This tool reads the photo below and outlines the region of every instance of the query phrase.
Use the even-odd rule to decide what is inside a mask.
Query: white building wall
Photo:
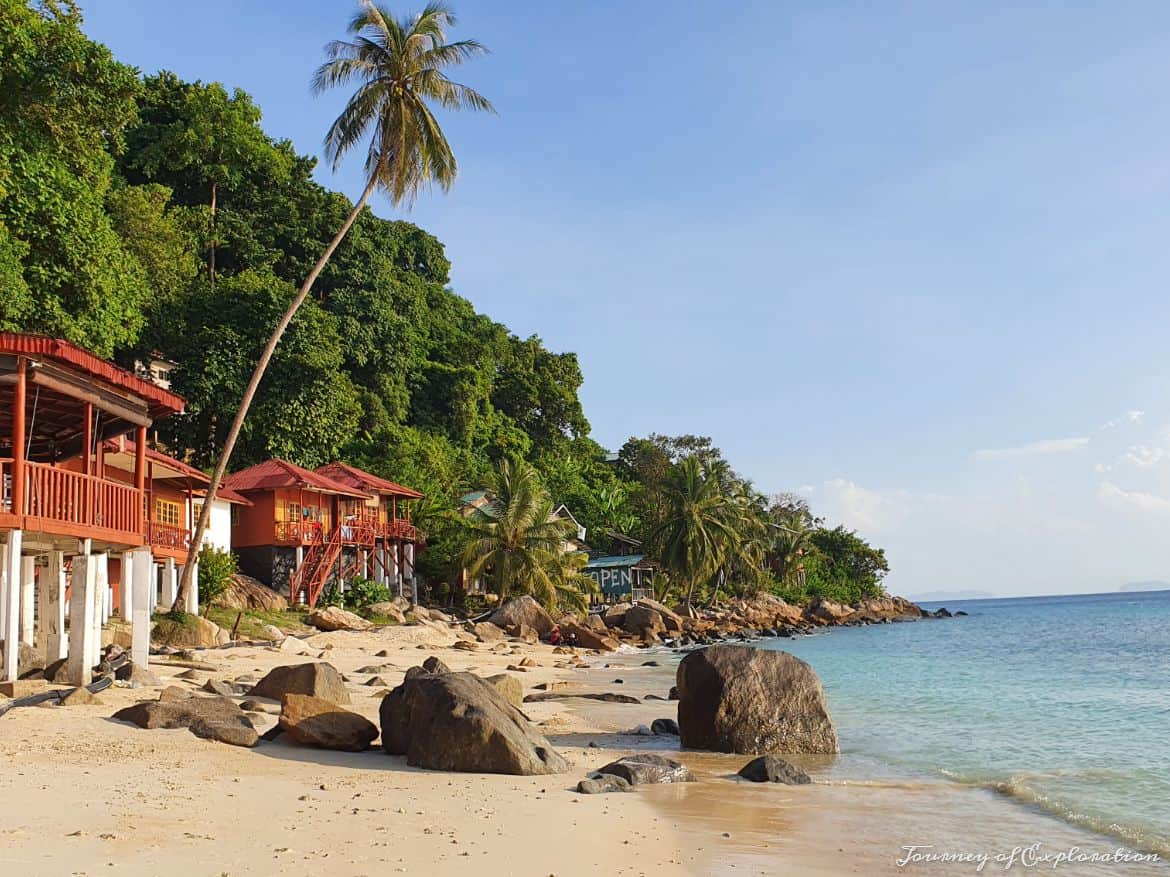
[[[228,551],[231,547],[231,504],[217,498],[212,504],[209,524],[204,534],[203,543],[219,550]],[[194,516],[195,506],[198,501],[192,502],[188,513],[192,534],[198,522]]]

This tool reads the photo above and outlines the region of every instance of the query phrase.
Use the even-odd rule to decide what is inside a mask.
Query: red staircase
[[[305,603],[311,607],[315,605],[330,575],[334,571],[343,543],[341,526],[336,526],[327,541],[319,533],[309,546],[301,564],[290,579],[290,604],[295,605],[299,602],[298,597],[303,591]]]

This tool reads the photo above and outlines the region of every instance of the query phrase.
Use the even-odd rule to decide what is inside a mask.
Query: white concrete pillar
[[[389,547],[389,568],[391,583],[395,589],[398,595],[402,595],[401,581],[399,573],[398,552],[398,543],[391,543]]]
[[[134,609],[131,620],[132,626],[132,643],[131,654],[133,663],[144,669],[148,667],[151,624],[151,595],[154,589],[155,575],[155,567],[151,550],[144,548],[129,553],[133,570],[131,579],[134,591],[132,602]]]
[[[72,575],[70,599],[70,620],[69,645],[66,668],[68,681],[75,685],[87,685],[91,680],[93,663],[95,632],[94,618],[96,607],[95,597],[98,563],[97,556],[92,554],[75,555],[72,562]]]
[[[149,581],[148,593],[149,599],[149,611],[151,615],[155,614],[157,610],[159,602],[159,566],[153,562],[153,555],[148,577]]]
[[[89,657],[89,666],[96,666],[101,661],[102,637],[102,631],[105,621],[104,615],[107,603],[106,599],[109,586],[108,573],[108,552],[90,554],[95,565],[93,593],[93,616],[91,620],[93,632]]]
[[[40,589],[40,627],[46,662],[49,663],[66,657],[68,644],[65,635],[65,609],[66,575],[63,551],[52,551],[49,555],[49,562],[42,574]]]
[[[35,557],[27,556],[21,558],[20,589],[21,610],[20,615],[20,642],[35,647],[36,643],[35,628],[35,578],[36,572]]]
[[[186,596],[186,606],[185,611],[192,614],[198,614],[199,610],[199,594],[198,577],[199,569],[197,561],[192,567],[190,587]]]
[[[126,551],[121,553],[120,558],[121,573],[120,577],[118,614],[125,621],[130,622],[133,616],[134,601],[133,574],[133,551]]]
[[[163,593],[160,603],[169,611],[173,609],[177,590],[176,565],[173,558],[169,557],[165,559],[163,567]]]
[[[22,530],[11,530],[5,548],[0,585],[3,595],[3,627],[0,631],[0,636],[3,640],[4,677],[5,681],[15,681],[18,677],[19,635],[19,609],[21,561]]]
[[[414,560],[414,543],[408,541],[404,546],[404,575],[406,579],[413,581],[415,577]]]
[[[7,543],[0,543],[0,643],[3,643],[7,627],[7,596],[8,592],[7,583]],[[3,662],[3,653],[0,651],[0,662]]]

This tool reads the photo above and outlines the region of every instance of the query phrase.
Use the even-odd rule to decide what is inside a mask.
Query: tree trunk
[[[188,558],[183,568],[174,606],[184,606],[202,539],[208,525],[212,506],[243,424],[260,382],[280,340],[294,316],[309,294],[314,283],[338,246],[346,235],[375,189],[381,166],[375,168],[361,197],[356,203],[339,231],[331,241],[313,267],[297,295],[277,324],[262,353],[244,393],[211,478],[196,529],[191,540]]]
[[[213,181],[211,188],[210,215],[210,229],[211,233],[209,261],[209,285],[214,290],[216,266],[216,221],[217,199],[217,182]]]

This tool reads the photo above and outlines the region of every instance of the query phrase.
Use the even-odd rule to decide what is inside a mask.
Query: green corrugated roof
[[[486,496],[487,491],[485,490],[471,491],[460,498],[460,505],[466,505],[475,502]]]
[[[596,569],[631,567],[636,565],[644,559],[645,555],[641,554],[634,555],[614,556],[607,556],[591,559],[584,567],[585,570]]]

